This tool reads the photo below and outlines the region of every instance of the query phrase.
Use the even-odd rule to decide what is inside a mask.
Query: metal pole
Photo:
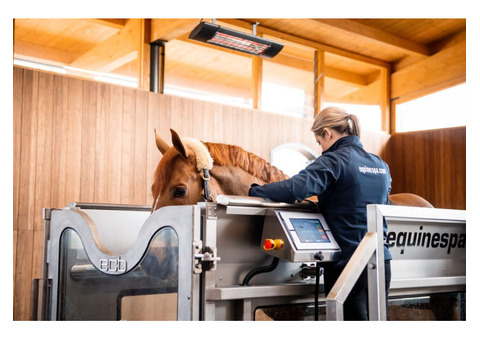
[[[367,232],[337,280],[326,298],[327,314],[327,320],[343,320],[343,305],[353,287],[362,273],[365,267],[369,262],[376,249],[377,235],[373,232]]]
[[[367,207],[368,232],[372,232],[376,233],[376,250],[372,257],[368,266],[368,288],[369,320],[387,320],[386,288],[385,285],[385,271],[384,252],[383,227],[384,219],[375,206],[373,207]]]
[[[48,264],[47,262],[48,258],[48,243],[50,239],[50,226],[51,214],[53,209],[43,208],[44,230],[43,250],[42,267],[42,276],[41,280],[40,301],[40,320],[50,320],[49,309],[50,302],[49,295],[50,297],[49,291]]]
[[[165,58],[165,42],[161,40],[157,40],[149,44],[151,45],[150,52],[150,91],[157,93],[164,93],[164,80]]]

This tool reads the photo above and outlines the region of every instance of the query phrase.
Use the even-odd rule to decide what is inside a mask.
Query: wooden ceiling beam
[[[86,20],[94,23],[113,28],[120,30],[123,29],[126,24],[127,20],[125,19],[84,19]]]
[[[14,57],[20,59],[43,62],[62,66],[69,64],[80,56],[79,54],[73,53],[58,49],[19,40],[15,40],[14,45]]]
[[[414,99],[434,92],[452,86],[466,82],[466,41],[464,40],[437,53],[432,56],[400,70],[396,72],[392,73],[391,79],[392,83],[391,88],[391,98],[399,103]]]
[[[368,86],[369,82],[366,76],[361,75],[351,72],[345,71],[340,69],[329,67],[325,67],[325,77],[335,79],[359,87],[363,87]]]
[[[372,81],[366,76],[332,67],[325,66],[325,76],[334,79],[360,87],[366,86]],[[274,58],[267,61],[299,69],[304,71],[313,72],[314,66],[313,61],[298,58],[280,53]]]
[[[289,42],[311,48],[316,49],[346,57],[357,61],[366,63],[370,65],[385,68],[390,68],[390,63],[386,62],[348,51],[337,48],[324,44],[296,36],[271,29],[270,29],[260,25],[257,28],[257,33],[271,36]],[[218,25],[222,22],[245,29],[251,29],[251,25],[249,22],[236,19],[217,19]]]
[[[151,19],[151,29],[150,42],[158,40],[166,41],[167,42],[178,38],[190,33],[196,25],[200,23],[200,19]]]
[[[331,78],[353,85],[357,87],[362,87],[366,86],[376,79],[371,79],[371,75],[364,76],[359,74],[331,67],[325,66],[325,76]],[[313,60],[308,60],[281,53],[271,59],[267,59],[264,61],[274,63],[290,67],[309,72],[313,72],[314,65]],[[247,54],[217,46],[188,39],[188,35],[185,35],[177,39],[179,40],[201,46],[212,48],[220,51],[234,54],[245,57]],[[378,74],[378,71],[373,73]]]
[[[407,54],[412,55],[429,56],[431,55],[431,51],[428,45],[421,44],[398,36],[354,21],[349,19],[309,19],[316,22],[351,34],[355,36],[355,40],[361,38],[366,39],[400,49],[402,51]]]
[[[124,28],[117,33],[93,48],[72,62],[69,66],[84,69],[99,71],[103,72],[110,71],[123,65],[133,60],[134,52],[138,52],[140,44],[143,19],[129,19]]]

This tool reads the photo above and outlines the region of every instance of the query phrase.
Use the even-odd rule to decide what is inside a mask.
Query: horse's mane
[[[240,168],[252,175],[268,183],[281,181],[289,177],[277,168],[258,156],[245,150],[238,146],[218,143],[203,142],[209,151],[211,156],[214,160],[214,164],[221,165],[232,165]]]
[[[254,176],[268,183],[280,181],[289,177],[277,168],[273,166],[263,159],[252,153],[246,151],[239,146],[217,143],[202,142],[207,148],[214,162],[214,165],[231,165],[240,168]],[[170,182],[174,165],[174,161],[180,154],[174,148],[170,148],[162,157],[157,167],[154,175],[155,181],[151,188],[155,197],[166,188],[164,187]]]

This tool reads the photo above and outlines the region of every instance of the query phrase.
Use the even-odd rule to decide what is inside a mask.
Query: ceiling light
[[[266,58],[271,58],[277,55],[283,47],[283,44],[264,39],[254,35],[251,35],[236,31],[216,25],[205,22],[202,22],[196,26],[190,34],[188,38],[195,40],[239,51]]]

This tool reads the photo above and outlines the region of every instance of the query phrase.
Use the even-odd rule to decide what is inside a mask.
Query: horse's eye
[[[174,189],[173,197],[179,198],[177,197],[184,197],[186,195],[187,189],[187,188],[182,187],[178,187]]]

